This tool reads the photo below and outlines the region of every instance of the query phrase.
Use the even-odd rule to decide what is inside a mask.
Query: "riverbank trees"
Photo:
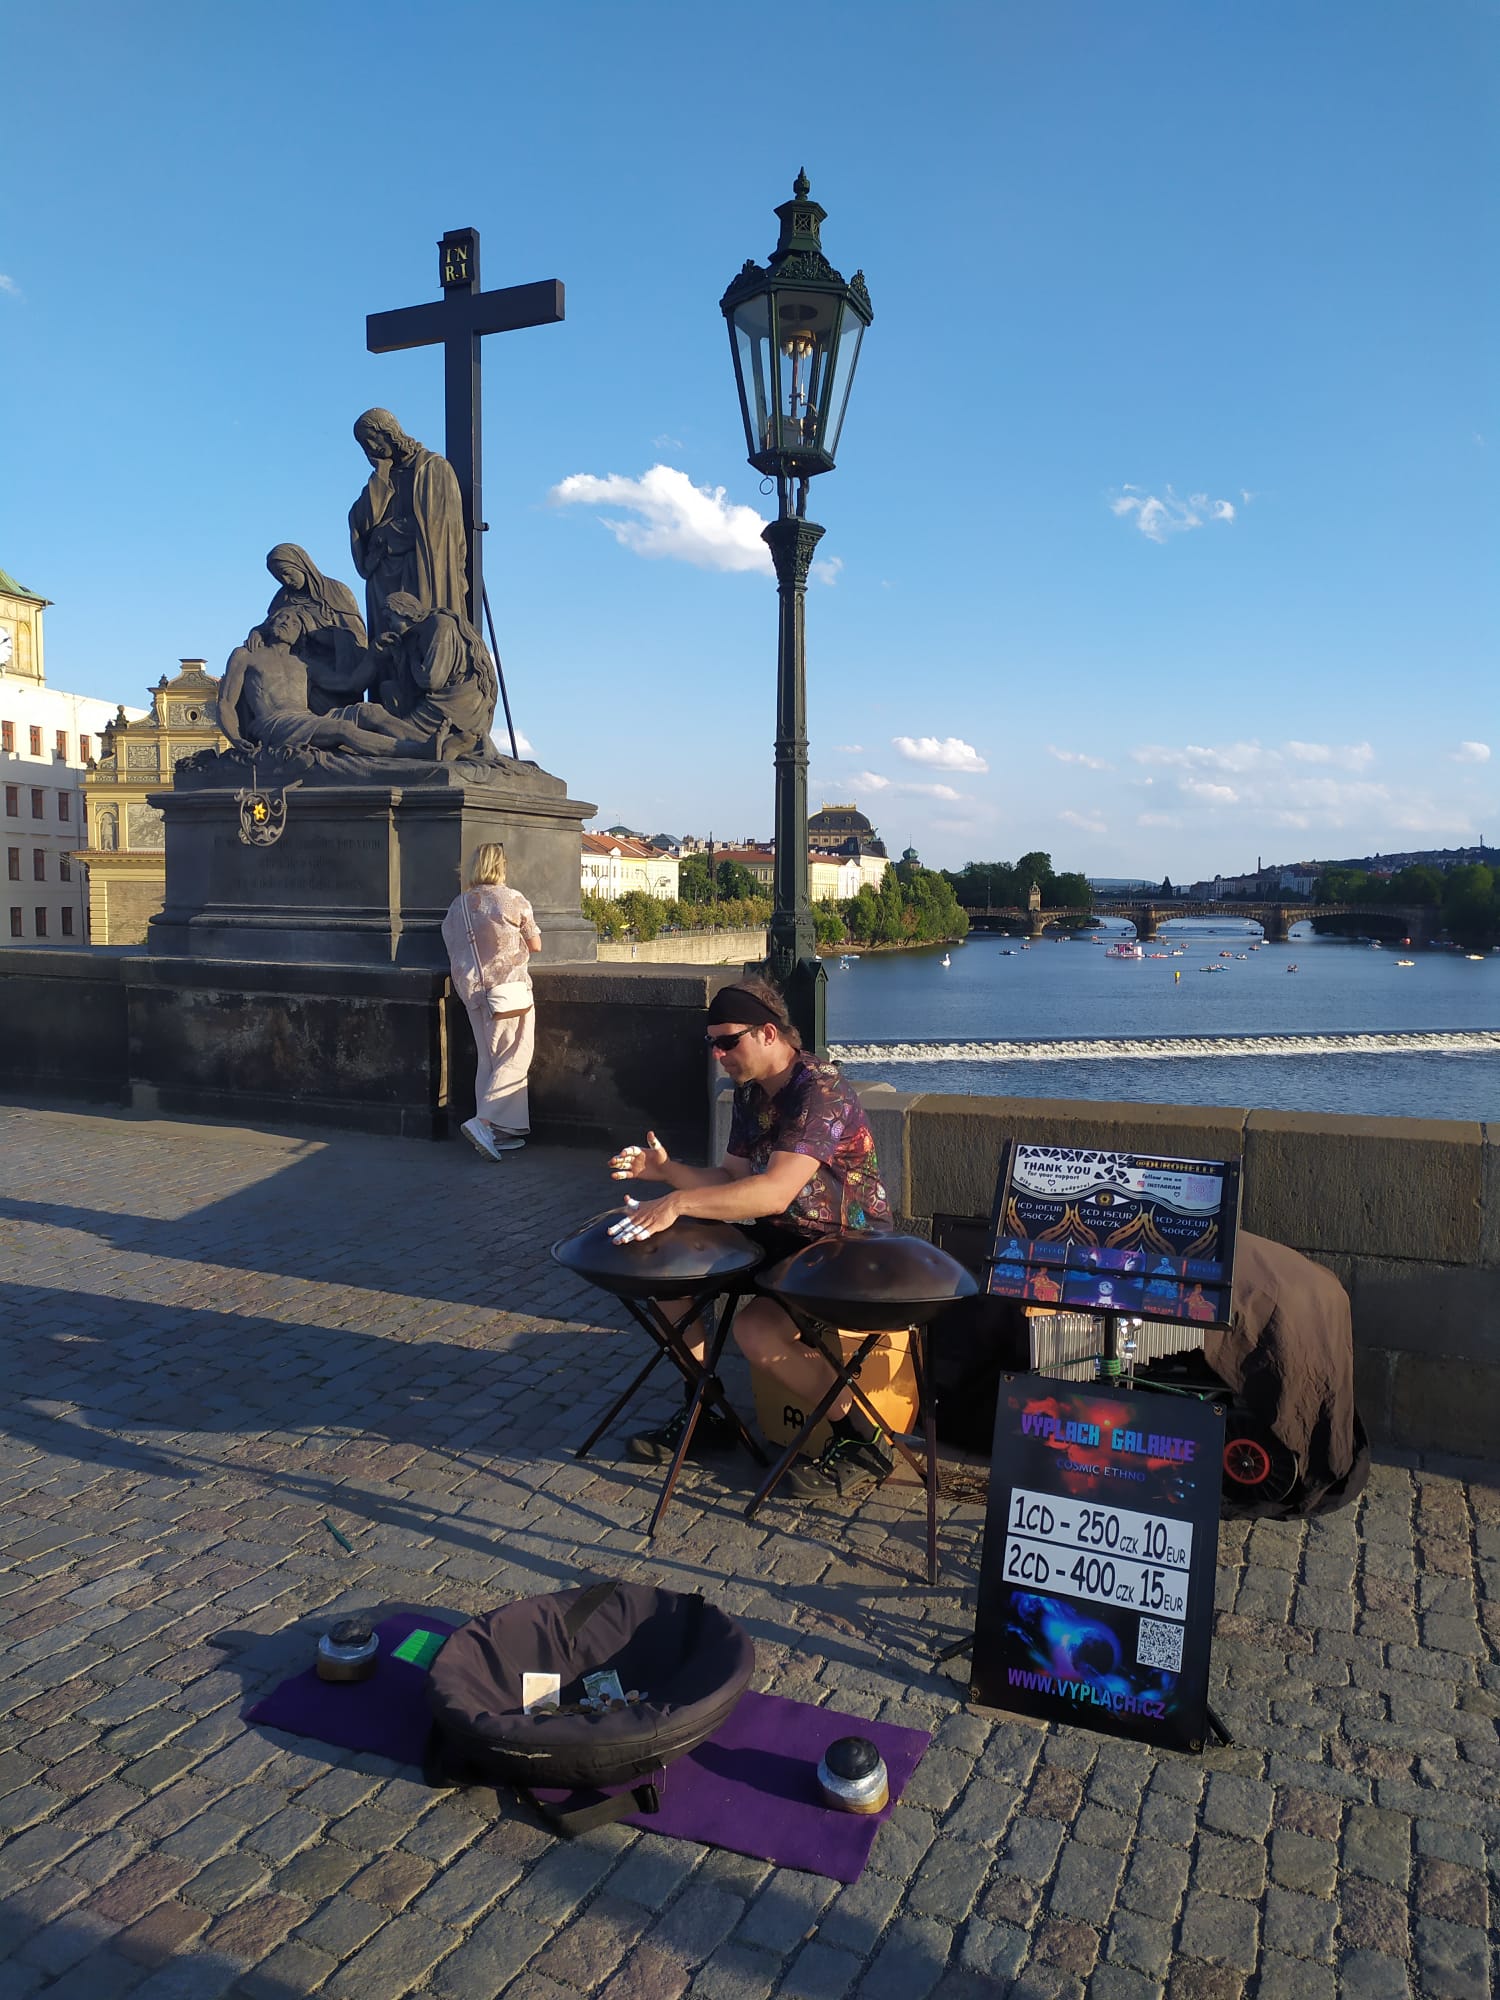
[[[1417,907],[1439,910],[1443,927],[1455,941],[1469,948],[1480,948],[1500,942],[1500,882],[1494,870],[1485,865],[1469,864],[1442,871],[1424,866],[1410,866],[1387,878],[1347,869],[1327,869],[1315,884],[1313,920],[1316,930],[1345,931],[1358,926],[1359,918],[1317,918],[1316,905],[1342,903],[1395,910]]]
[[[1085,875],[1074,871],[1054,872],[1051,855],[1040,850],[1024,853],[1016,863],[971,861],[958,871],[944,871],[944,879],[953,887],[958,903],[968,910],[999,909],[1026,909],[1033,882],[1039,890],[1042,908],[1091,910],[1092,893]]]
[[[852,898],[814,905],[817,943],[821,946],[853,944],[874,948],[959,940],[968,933],[968,919],[944,875],[914,865],[900,877],[894,868],[887,869],[878,890],[866,885]],[[658,898],[632,890],[614,901],[584,894],[581,907],[603,940],[631,938],[646,941],[671,931],[688,932],[712,929],[759,929],[770,923],[771,899],[754,895],[711,902]]]

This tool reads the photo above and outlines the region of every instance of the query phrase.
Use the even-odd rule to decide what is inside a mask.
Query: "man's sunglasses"
[[[705,1041],[708,1048],[715,1053],[721,1055],[733,1049],[745,1036],[754,1032],[753,1028],[748,1027],[726,1036],[705,1035]]]

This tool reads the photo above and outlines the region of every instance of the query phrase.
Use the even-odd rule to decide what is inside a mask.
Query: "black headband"
[[[707,1025],[712,1026],[736,1023],[751,1025],[771,1024],[780,1030],[785,1024],[776,1011],[764,1001],[746,989],[732,985],[720,989],[711,1002],[707,1012]]]

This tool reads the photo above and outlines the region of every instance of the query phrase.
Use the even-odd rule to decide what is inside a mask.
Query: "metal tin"
[[[370,1678],[376,1671],[379,1643],[368,1622],[357,1619],[342,1620],[318,1640],[316,1671],[319,1678],[332,1682],[358,1682]]]
[[[818,1766],[818,1781],[825,1803],[840,1810],[864,1814],[880,1812],[889,1801],[889,1781],[887,1769],[874,1742],[860,1737],[844,1737],[829,1746]]]

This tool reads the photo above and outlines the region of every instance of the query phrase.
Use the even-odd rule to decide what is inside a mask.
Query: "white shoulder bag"
[[[533,1004],[533,994],[529,979],[517,978],[487,988],[485,992],[486,1002],[493,1018],[513,1018],[524,1014]],[[471,947],[476,968],[481,965],[466,891],[462,899]]]

